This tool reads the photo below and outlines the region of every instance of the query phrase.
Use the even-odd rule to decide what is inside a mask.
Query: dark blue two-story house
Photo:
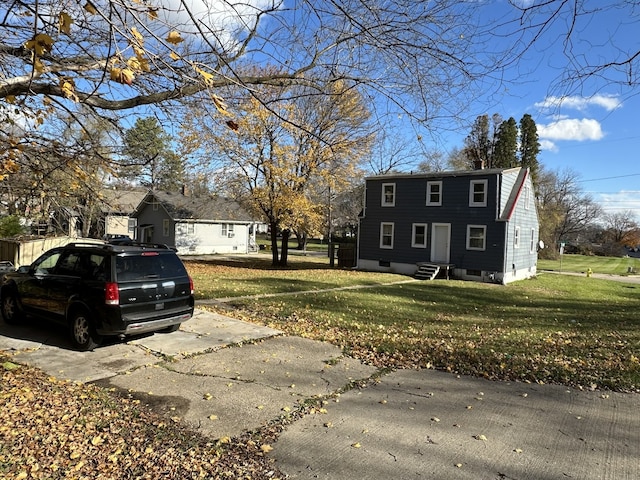
[[[518,167],[507,169],[490,169],[414,174],[400,174],[377,176],[366,178],[364,206],[360,219],[357,268],[364,270],[394,272],[428,278],[443,275],[454,278],[506,284],[510,282],[532,277],[536,274],[539,227],[531,177],[528,169]]]

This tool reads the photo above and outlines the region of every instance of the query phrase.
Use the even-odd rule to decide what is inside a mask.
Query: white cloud
[[[607,111],[612,111],[622,106],[622,102],[618,95],[597,94],[590,97],[569,96],[565,97],[557,97],[553,96],[547,97],[542,101],[534,104],[535,107],[542,110],[550,110],[562,108],[567,108],[580,111],[584,111],[590,107],[595,106],[603,108]]]
[[[542,139],[539,141],[540,145],[540,149],[544,151],[553,152],[557,152],[558,148],[556,144],[550,140],[546,139]]]
[[[227,48],[231,46],[241,32],[245,32],[253,28],[257,22],[258,14],[265,10],[272,9],[277,2],[273,0],[245,0],[236,2],[220,0],[182,0],[178,2],[174,0],[159,0],[163,7],[162,11],[166,23],[175,27],[183,33],[194,32],[196,27],[208,37],[214,39]]]
[[[546,125],[538,124],[537,129],[540,139],[549,141],[568,140],[578,141],[593,140],[601,140],[604,136],[600,123],[596,120],[583,118],[584,119],[564,119],[552,122]]]

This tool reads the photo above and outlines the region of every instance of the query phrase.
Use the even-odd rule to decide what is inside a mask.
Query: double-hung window
[[[486,248],[486,226],[482,225],[467,225],[467,250],[471,250],[484,251]]]
[[[427,184],[427,191],[426,206],[442,206],[442,181],[428,181]]]
[[[230,224],[224,223],[221,226],[221,233],[223,237],[230,237],[228,238],[234,237],[234,224]]]
[[[395,183],[382,183],[382,206],[395,206],[395,187],[396,187]]]
[[[530,253],[534,253],[536,250],[536,244],[535,240],[536,236],[536,230],[532,228],[531,230],[530,245]]]
[[[417,248],[426,248],[427,244],[427,224],[414,223],[412,227],[412,247]]]
[[[471,180],[470,184],[469,203],[470,207],[487,207],[487,188],[488,182],[485,178],[485,180]]]
[[[520,226],[516,226],[514,230],[514,248],[519,248],[520,246]]]
[[[387,249],[393,249],[394,231],[394,223],[386,223],[382,222],[380,230],[380,248]]]

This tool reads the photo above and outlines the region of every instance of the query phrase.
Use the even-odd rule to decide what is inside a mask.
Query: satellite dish
[[[541,239],[538,243],[539,249],[544,249],[545,247],[545,245],[543,241]]]

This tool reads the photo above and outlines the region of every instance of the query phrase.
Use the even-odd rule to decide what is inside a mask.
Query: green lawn
[[[629,275],[629,268],[633,269],[634,273],[640,274],[640,258],[591,256],[570,254],[568,255],[562,255],[562,258],[557,260],[548,260],[538,259],[538,270],[549,270],[571,272],[586,272],[590,267],[595,274],[596,273],[619,275]]]
[[[640,286],[590,278],[543,274],[537,278],[504,286],[471,282],[437,280],[382,285],[411,279],[398,275],[358,272],[327,268],[327,259],[310,261],[293,259],[291,269],[271,269],[263,263],[252,265],[223,265],[186,262],[200,294],[210,298],[231,297],[279,292],[301,292],[294,295],[238,299],[228,303],[235,310],[232,315],[283,330],[288,333],[331,342],[342,347],[347,353],[379,367],[436,368],[495,379],[561,383],[589,388],[596,387],[640,391]],[[365,289],[328,291],[318,290],[355,285],[368,285]]]

